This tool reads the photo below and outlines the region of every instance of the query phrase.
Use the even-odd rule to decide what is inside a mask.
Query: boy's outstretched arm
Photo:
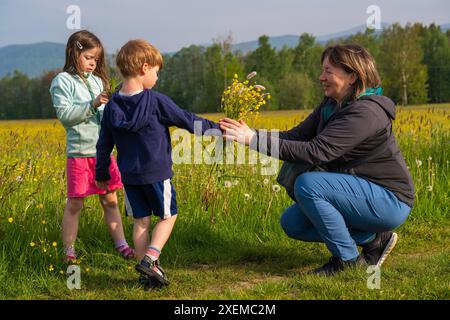
[[[109,113],[106,107],[104,114],[101,124],[101,128],[98,141],[96,145],[97,152],[96,155],[96,178],[95,176],[96,183],[99,188],[107,190],[107,183],[110,179],[109,169],[111,160],[111,154],[115,145],[113,136],[111,130],[107,124]]]
[[[195,123],[198,121],[197,127],[201,124],[201,134],[205,134],[205,131],[212,129],[216,129],[218,130],[216,134],[212,133],[211,135],[221,135],[221,130],[219,124],[204,118],[200,117],[195,114],[188,111],[184,110],[179,107],[168,97],[162,94],[158,93],[156,97],[157,101],[157,111],[160,121],[164,124],[168,126],[176,126],[187,130],[191,133],[199,133],[194,131],[195,127]]]

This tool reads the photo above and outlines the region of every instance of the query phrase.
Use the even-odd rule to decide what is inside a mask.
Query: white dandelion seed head
[[[251,195],[247,193],[245,193],[244,196],[244,198],[246,201],[251,199]]]
[[[250,73],[249,73],[246,78],[249,80],[257,75],[257,73],[258,72],[254,71]]]
[[[269,179],[265,178],[263,181],[264,185],[267,185],[269,183]]]
[[[433,189],[434,188],[430,185],[429,185],[426,187],[427,191],[431,192]]]
[[[419,168],[422,164],[422,161],[418,159],[416,159],[416,163]]]
[[[272,186],[272,190],[275,192],[279,192],[281,189],[279,185],[276,184]]]
[[[430,161],[432,160],[432,157],[430,155],[427,160]]]
[[[226,188],[228,188],[232,187],[232,185],[231,181],[225,181],[224,184]]]
[[[22,175],[21,177],[20,175],[16,177],[16,181],[18,182],[22,182],[23,180]]]
[[[233,183],[234,187],[235,186],[239,185],[239,180],[234,180]]]

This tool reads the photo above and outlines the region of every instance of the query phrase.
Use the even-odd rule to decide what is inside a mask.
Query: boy
[[[156,287],[168,286],[168,278],[159,263],[159,256],[172,231],[177,215],[176,193],[171,183],[172,171],[171,146],[169,126],[176,126],[194,133],[194,121],[201,121],[203,135],[207,129],[216,129],[220,132],[218,124],[181,109],[167,96],[151,90],[158,78],[157,73],[162,68],[163,60],[160,51],[144,40],[130,40],[120,50],[116,59],[116,63],[124,79],[121,89],[113,94],[105,108],[97,148],[96,182],[99,187],[105,189],[110,178],[108,171],[111,151],[116,144],[118,156],[117,160],[124,185],[127,214],[133,214],[134,219],[133,238],[137,256],[142,261],[134,267],[141,274],[140,282],[144,284],[146,280]],[[154,228],[150,243],[148,237],[151,214],[159,216],[160,220]]]

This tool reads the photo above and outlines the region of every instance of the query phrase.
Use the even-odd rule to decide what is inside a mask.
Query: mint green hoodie
[[[66,152],[68,157],[96,157],[96,145],[99,135],[101,118],[103,113],[104,105],[96,109],[92,106],[93,99],[89,91],[87,86],[78,75],[72,75],[66,72],[61,72],[52,81],[50,88],[50,93],[57,116],[63,125],[66,131]],[[88,74],[86,79],[89,83],[94,97],[98,96],[103,90],[103,85],[100,78],[92,74]]]

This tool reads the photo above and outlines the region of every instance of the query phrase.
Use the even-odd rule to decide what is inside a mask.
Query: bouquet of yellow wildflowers
[[[239,81],[237,73],[235,74],[231,85],[224,90],[221,101],[221,111],[229,118],[237,120],[242,120],[252,114],[256,114],[261,107],[266,104],[271,97],[269,93],[265,93],[266,88],[258,84],[251,84],[250,80],[258,74],[253,70],[246,78],[243,82]],[[219,213],[227,210],[227,200],[225,199],[221,209],[218,208],[219,204],[218,200],[221,193],[219,190],[225,186],[221,182],[226,177],[231,175],[226,172],[224,165],[219,167],[215,162],[211,168],[207,182],[202,194],[202,202],[207,211],[211,205],[211,223],[215,222],[215,211],[219,209]],[[230,141],[226,141],[223,145],[223,156],[227,151],[226,145],[234,144]]]
[[[261,107],[267,103],[267,100],[271,98],[270,93],[264,93],[266,87],[256,84],[251,84],[250,80],[258,74],[254,71],[247,75],[246,80],[242,82],[238,80],[238,75],[235,73],[232,84],[224,90],[221,101],[221,109],[226,117],[237,120],[245,119],[249,115],[257,112]]]

